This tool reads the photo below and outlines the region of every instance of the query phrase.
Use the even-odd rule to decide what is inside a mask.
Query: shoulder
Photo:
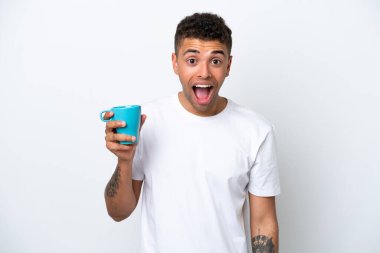
[[[145,131],[148,129],[152,130],[153,129],[157,129],[157,127],[164,127],[165,124],[172,122],[173,118],[175,103],[175,98],[172,94],[172,96],[167,96],[158,98],[147,102],[142,104],[141,107],[142,114],[146,114],[147,118],[144,124]]]
[[[273,130],[274,127],[272,123],[265,117],[251,108],[238,104],[233,101],[229,99],[228,101],[230,104],[230,108],[229,110],[231,117],[235,118],[241,127],[247,128],[247,127],[253,130],[260,132],[265,135],[269,132]]]

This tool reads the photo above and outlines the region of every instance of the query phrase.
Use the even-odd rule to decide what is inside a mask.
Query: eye
[[[212,59],[211,63],[212,61],[212,64],[218,65],[221,64],[222,61],[219,59]]]
[[[194,58],[191,58],[187,59],[187,62],[192,65],[194,65],[196,63],[196,59]]]

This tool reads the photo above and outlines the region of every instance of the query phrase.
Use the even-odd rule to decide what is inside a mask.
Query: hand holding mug
[[[139,132],[146,119],[146,115],[141,115],[141,106],[120,106],[118,107],[114,107],[109,110],[102,111],[100,114],[101,120],[106,122],[105,139],[106,143],[106,147],[120,159],[125,161],[132,162],[139,137]]]

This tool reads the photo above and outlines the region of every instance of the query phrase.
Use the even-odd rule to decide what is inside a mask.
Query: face
[[[174,71],[179,77],[183,89],[179,96],[179,100],[186,110],[196,115],[203,116],[209,116],[214,115],[222,111],[226,104],[226,100],[220,97],[218,93],[224,81],[225,77],[229,75],[232,57],[228,54],[228,50],[226,46],[218,41],[207,41],[196,39],[190,39],[186,38],[182,42],[177,54],[172,53],[172,62]]]

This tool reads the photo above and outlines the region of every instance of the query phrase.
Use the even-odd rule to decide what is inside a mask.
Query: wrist
[[[118,159],[118,164],[117,164],[122,170],[126,168],[132,168],[132,160],[126,160],[119,158]]]

